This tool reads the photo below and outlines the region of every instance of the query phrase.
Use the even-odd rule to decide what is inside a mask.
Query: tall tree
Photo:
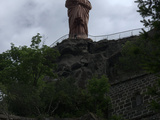
[[[88,81],[87,89],[88,93],[88,102],[89,100],[88,105],[88,109],[89,111],[94,113],[101,117],[106,117],[107,119],[108,115],[108,111],[110,106],[111,108],[110,104],[111,106],[110,99],[108,93],[109,93],[110,85],[108,81],[108,78],[105,76],[103,76],[100,78],[95,77]]]
[[[141,67],[145,70],[149,72],[155,72],[153,73],[160,71],[160,48],[160,1],[158,0],[137,0],[134,2],[138,3],[138,11],[143,18],[144,19],[140,22],[144,23],[145,28],[146,27],[150,27],[152,29],[148,32],[144,31],[138,40],[131,42],[127,42],[123,48],[122,53],[123,57],[120,59],[123,61],[124,65],[128,66],[127,69],[131,68],[135,68],[134,64],[133,66],[128,65],[131,63],[137,63],[138,69]],[[126,63],[131,62],[128,64]]]
[[[138,5],[139,10],[138,11],[143,18],[144,19],[140,22],[144,23],[144,26],[152,28],[151,29],[151,31],[147,33],[144,30],[143,36],[144,37],[140,38],[146,40],[143,42],[150,43],[146,46],[148,47],[148,51],[146,52],[147,53],[143,52],[144,56],[143,54],[144,61],[143,66],[144,64],[144,69],[145,69],[150,72],[156,72],[160,71],[160,52],[160,1],[158,0],[136,0],[138,1],[134,1],[139,4]],[[142,47],[141,49],[143,49]]]
[[[13,44],[11,44],[11,49],[7,51],[0,54],[0,81],[1,85],[5,86],[6,90],[6,95],[4,98],[3,102],[6,101],[8,105],[9,103],[9,107],[8,109],[12,112],[18,115],[28,116],[31,115],[38,115],[42,114],[42,110],[44,103],[43,103],[45,100],[42,101],[42,98],[41,93],[46,94],[45,89],[49,88],[51,93],[53,92],[53,89],[46,84],[45,79],[46,76],[51,77],[49,78],[54,79],[56,76],[53,71],[56,67],[56,64],[54,64],[55,59],[59,56],[59,52],[52,48],[48,46],[41,44],[41,38],[42,38],[39,33],[37,35],[33,37],[31,43],[30,47],[25,46],[21,46],[17,47]]]
[[[134,2],[138,3],[138,7],[139,9],[138,11],[143,18],[143,19],[144,20],[140,21],[144,23],[144,26],[149,27],[153,28],[152,29],[154,28],[158,30],[160,30],[160,26],[159,28],[160,24],[160,1],[158,0],[137,0]]]
[[[123,50],[122,51],[122,58],[120,58],[122,61],[122,63],[129,67],[126,68],[132,68],[132,64],[131,66],[129,65],[133,63],[138,63],[138,65],[137,66],[141,68],[147,72],[152,73],[159,73],[160,71],[160,1],[158,0],[137,0],[134,2],[138,3],[138,11],[143,18],[143,20],[141,21],[144,25],[145,27],[149,27],[152,29],[148,32],[144,31],[139,38],[135,41],[131,42],[127,42],[124,46]],[[148,90],[149,95],[157,96],[157,99],[152,102],[151,104],[155,111],[159,111],[160,109],[160,105],[157,101],[156,103],[157,100],[160,101],[160,93],[158,89],[160,88],[159,79],[158,79],[156,85],[155,83],[154,87],[149,88],[149,92]],[[130,60],[131,61],[130,64],[128,64],[127,64],[126,60]],[[134,68],[135,68],[135,64],[134,64]]]
[[[32,38],[32,45],[31,43],[30,47],[24,46],[17,47],[13,44],[11,44],[11,49],[1,54],[0,55],[0,79],[2,83],[8,84],[16,82],[21,83],[26,83],[34,86],[38,86],[39,81],[41,80],[46,76],[54,77],[53,69],[56,67],[54,63],[53,65],[53,60],[60,54],[55,50],[45,45],[40,46],[41,41],[41,37],[39,33],[37,35]]]

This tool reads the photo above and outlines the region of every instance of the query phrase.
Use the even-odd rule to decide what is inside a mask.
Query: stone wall
[[[131,120],[135,118],[137,118],[136,120],[140,117],[144,117],[150,115],[154,114],[153,113],[149,108],[149,104],[148,104],[152,99],[152,97],[146,95],[147,89],[147,87],[151,87],[154,84],[157,77],[154,75],[144,74],[131,79],[127,79],[127,80],[112,84],[111,87],[110,94],[112,101],[113,108],[112,110],[112,114],[118,115],[122,115],[125,118]]]

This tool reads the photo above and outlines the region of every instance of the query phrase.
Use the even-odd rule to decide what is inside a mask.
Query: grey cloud
[[[67,10],[65,7],[65,0],[9,0],[1,0],[0,3],[0,43],[1,41],[0,48],[0,53],[10,48],[10,44],[12,41],[16,45],[30,45],[31,37],[39,33],[46,36],[46,44],[49,45],[62,36],[68,33],[69,30],[68,25],[68,21]],[[125,0],[122,1],[116,0],[109,1],[105,0],[89,0],[92,4],[93,8],[90,12],[89,29],[89,34],[95,35],[108,34],[118,32],[125,30],[137,28],[143,25],[139,22],[141,18],[139,14],[136,11],[136,4],[134,4],[134,0],[129,0],[131,1]]]
[[[119,32],[123,31],[140,27],[143,27],[141,23],[139,22],[141,18],[141,16],[136,12],[137,6],[134,2],[134,0],[129,1],[125,0],[123,1],[119,1],[114,3],[114,0],[113,1],[109,1],[101,2],[93,1],[95,2],[93,10],[91,13],[90,26],[90,34],[95,34],[96,32],[96,35],[104,34],[108,34],[112,33]],[[97,26],[92,26],[93,24]],[[95,30],[94,28],[99,28]],[[128,4],[126,4],[127,2]]]

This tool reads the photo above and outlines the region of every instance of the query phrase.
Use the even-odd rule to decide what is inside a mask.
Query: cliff
[[[129,40],[131,41],[136,39],[136,37],[131,37],[127,38],[118,40],[103,40],[98,42],[94,42],[90,39],[85,40],[81,39],[67,39],[60,43],[55,47],[60,53],[61,55],[58,59],[58,67],[57,71],[54,71],[59,75],[57,76],[66,78],[70,77],[76,80],[79,86],[84,87],[85,84],[87,80],[96,75],[98,76],[107,75],[111,81],[115,81],[120,75],[115,67],[115,66],[119,59],[118,59],[121,54],[120,52],[124,43]]]

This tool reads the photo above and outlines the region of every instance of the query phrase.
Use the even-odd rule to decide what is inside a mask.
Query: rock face
[[[56,72],[59,77],[70,78],[70,77],[76,80],[78,85],[83,88],[86,84],[88,78],[89,79],[93,76],[98,75],[96,76],[106,75],[109,77],[109,81],[111,85],[109,95],[111,99],[112,109],[109,111],[111,115],[119,115],[126,119],[135,120],[149,120],[153,119],[160,120],[160,115],[155,113],[148,109],[148,105],[152,98],[152,97],[145,94],[147,90],[146,88],[155,84],[157,77],[152,74],[136,73],[132,73],[135,71],[128,73],[123,73],[122,70],[116,68],[116,64],[119,62],[119,58],[121,55],[121,50],[123,45],[127,41],[133,41],[138,38],[136,37],[137,36],[118,40],[102,40],[98,42],[94,42],[90,39],[85,40],[81,39],[71,39],[65,40],[61,43],[57,44],[56,49],[58,49],[61,55],[57,60],[58,68]]]
[[[71,77],[75,79],[80,87],[84,87],[87,79],[91,78],[93,76],[98,75],[96,76],[106,75],[111,79],[113,79],[116,74],[117,74],[114,68],[119,56],[120,56],[120,53],[122,46],[126,41],[135,39],[135,37],[131,37],[129,38],[118,40],[103,40],[98,42],[94,42],[90,39],[85,40],[81,39],[69,39],[65,40],[61,43],[57,44],[56,49],[58,49],[61,55],[58,59],[58,63],[57,61],[58,67],[57,71],[58,76],[66,78]]]

